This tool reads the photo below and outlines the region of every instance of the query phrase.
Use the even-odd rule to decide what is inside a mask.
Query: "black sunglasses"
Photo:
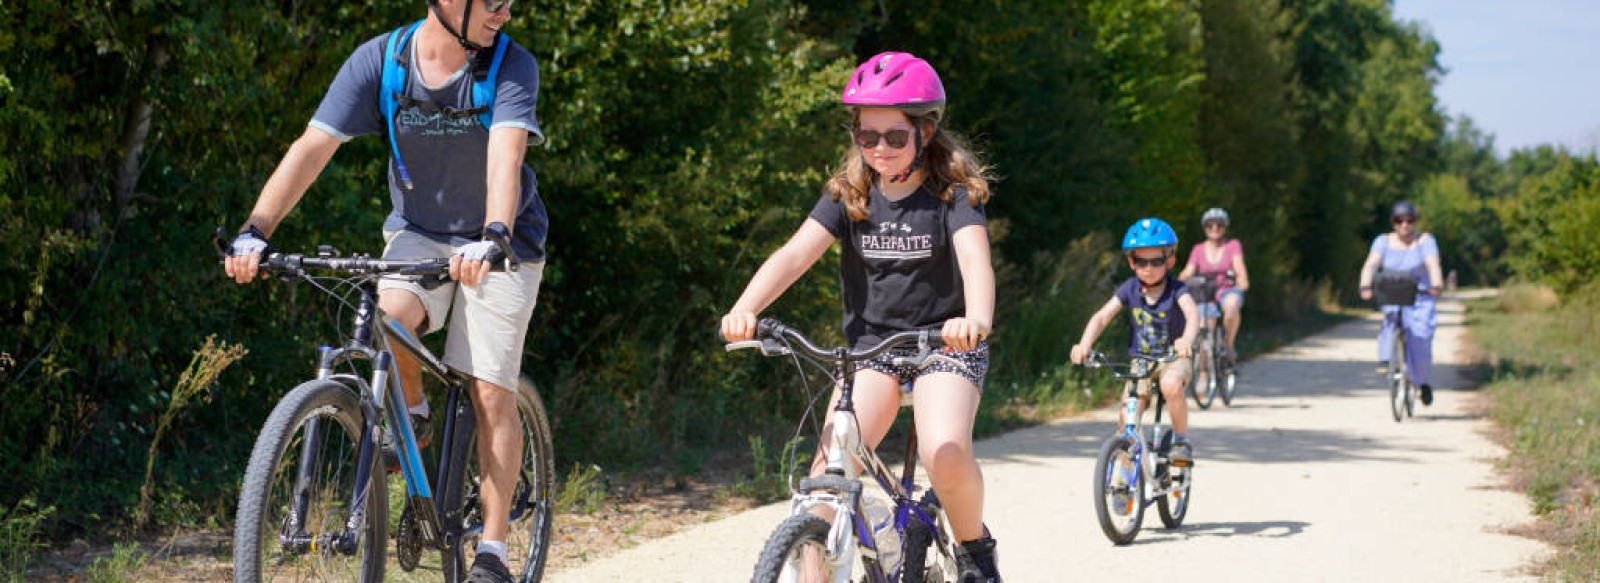
[[[1170,257],[1164,256],[1149,258],[1141,258],[1134,256],[1128,257],[1135,268],[1142,267],[1149,267],[1151,268],[1163,266]]]
[[[1401,224],[1412,224],[1416,222],[1416,219],[1413,217],[1403,217],[1397,217],[1392,219],[1391,222],[1396,225]]]
[[[911,135],[911,130],[899,129],[881,133],[874,130],[866,130],[857,128],[852,130],[853,139],[857,145],[864,149],[876,148],[881,137],[891,148],[898,149],[906,147]]]
[[[484,0],[485,10],[490,13],[494,13],[498,12],[512,4],[516,0]]]

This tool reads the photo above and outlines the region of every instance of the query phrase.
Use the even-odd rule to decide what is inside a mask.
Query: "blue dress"
[[[1406,328],[1406,365],[1414,384],[1431,386],[1432,352],[1431,344],[1436,326],[1436,298],[1426,293],[1432,284],[1425,263],[1427,257],[1438,258],[1439,252],[1436,240],[1425,232],[1409,250],[1390,247],[1388,234],[1380,235],[1372,242],[1371,252],[1380,254],[1382,258],[1381,270],[1410,272],[1415,276],[1419,291],[1414,304],[1408,307],[1394,306],[1381,306],[1385,316],[1378,338],[1379,361],[1388,361],[1396,322]]]

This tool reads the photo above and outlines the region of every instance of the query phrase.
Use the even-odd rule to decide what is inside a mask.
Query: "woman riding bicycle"
[[[250,217],[230,244],[224,270],[241,285],[257,277],[259,261],[269,252],[268,239],[345,140],[364,135],[386,135],[391,141],[389,188],[393,209],[384,223],[385,259],[450,258],[450,276],[465,286],[446,284],[427,290],[416,282],[391,279],[380,281],[380,309],[414,332],[440,330],[450,321],[443,363],[474,378],[470,392],[479,427],[478,454],[485,481],[482,485],[484,529],[468,581],[511,581],[504,543],[522,443],[516,398],[523,346],[541,279],[548,219],[533,170],[522,162],[527,147],[545,141],[534,113],[540,80],[534,56],[499,31],[511,18],[508,0],[428,0],[428,16],[389,52],[389,32],[359,46],[345,61],[304,133],[295,141],[261,191]],[[450,112],[474,112],[474,85],[478,69],[490,61],[475,56],[497,48],[509,42],[501,58],[487,121]],[[420,365],[404,350],[394,353],[414,422],[425,428],[429,413],[422,391]],[[488,273],[501,254],[494,238],[507,238],[522,263],[517,272]],[[406,67],[399,96],[385,96],[385,68],[395,61]],[[404,104],[387,120],[382,101],[391,97]],[[432,434],[419,427],[419,438]]]
[[[1241,313],[1249,280],[1240,242],[1236,239],[1225,238],[1231,218],[1223,208],[1210,208],[1201,218],[1206,240],[1194,246],[1178,278],[1185,281],[1197,275],[1203,276],[1215,282],[1217,291],[1215,297],[1207,299],[1220,304],[1222,321],[1224,327],[1223,358],[1236,359],[1235,342],[1241,322]],[[1214,304],[1201,305],[1202,317],[1214,320],[1219,317]]]
[[[1432,354],[1431,344],[1436,326],[1436,298],[1442,291],[1441,263],[1437,242],[1431,234],[1419,230],[1416,223],[1420,216],[1415,205],[1408,201],[1401,201],[1392,206],[1390,219],[1394,231],[1376,236],[1359,275],[1359,295],[1364,300],[1372,300],[1374,275],[1377,271],[1405,273],[1415,279],[1418,294],[1412,306],[1384,305],[1380,307],[1385,316],[1378,338],[1379,361],[1388,362],[1397,320],[1404,327],[1406,338],[1406,368],[1413,382],[1420,387],[1420,398],[1424,405],[1431,405],[1433,397],[1431,384]]]
[[[862,63],[848,81],[840,98],[852,114],[852,147],[825,187],[825,191],[797,232],[761,266],[721,323],[721,333],[729,342],[752,338],[759,314],[816,262],[836,240],[841,242],[841,278],[845,334],[853,347],[871,346],[895,332],[938,329],[961,368],[940,363],[919,371],[893,362],[894,352],[863,364],[856,374],[854,399],[861,437],[873,448],[884,438],[899,409],[901,383],[911,382],[920,455],[950,519],[963,582],[1000,582],[994,554],[995,542],[983,524],[983,478],[973,453],[972,430],[986,367],[995,293],[984,205],[990,195],[988,169],[957,137],[940,127],[946,94],[931,65],[908,53],[885,52]],[[821,473],[827,454],[821,452],[812,473]]]

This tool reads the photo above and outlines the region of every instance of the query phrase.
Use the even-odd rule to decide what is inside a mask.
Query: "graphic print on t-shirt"
[[[913,229],[910,224],[885,221],[879,223],[875,231],[860,234],[860,246],[862,257],[872,259],[925,259],[931,257],[933,252],[933,238],[931,234],[912,234]]]
[[[1135,337],[1139,347],[1139,352],[1146,355],[1157,355],[1165,352],[1165,347],[1169,346],[1167,328],[1167,312],[1160,310],[1151,310],[1139,305],[1135,305],[1130,308],[1130,316],[1134,325]]]
[[[396,123],[408,129],[403,132],[407,135],[414,135],[432,137],[465,135],[472,126],[481,126],[481,123],[476,116],[467,116],[456,118],[446,115],[442,112],[426,112],[419,108],[401,108],[396,117]]]

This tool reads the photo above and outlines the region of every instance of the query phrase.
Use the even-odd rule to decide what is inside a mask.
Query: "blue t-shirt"
[[[1427,257],[1439,257],[1439,250],[1436,241],[1431,234],[1422,233],[1416,244],[1409,249],[1397,249],[1388,244],[1390,237],[1386,234],[1380,234],[1373,241],[1370,252],[1379,254],[1382,259],[1381,271],[1407,272],[1412,274],[1418,283],[1418,291],[1426,291],[1430,286],[1429,274],[1424,262]]]
[[[396,116],[395,136],[415,186],[408,191],[399,184],[392,154],[389,166],[389,187],[393,209],[384,224],[384,230],[408,230],[456,246],[481,239],[486,210],[487,147],[490,128],[513,127],[529,131],[529,146],[545,142],[535,115],[539,80],[538,65],[532,54],[513,42],[505,53],[498,76],[491,126],[486,130],[475,115],[454,119],[438,111],[401,107]],[[381,79],[385,48],[390,32],[365,42],[350,55],[334,79],[310,124],[344,141],[360,136],[379,135],[387,139],[388,127],[380,106]],[[549,220],[537,189],[537,176],[525,163],[522,169],[520,201],[513,231],[513,248],[522,261],[542,261]],[[461,110],[472,106],[470,62],[447,80],[430,79],[438,86],[424,85],[413,53],[406,94],[416,100]],[[414,36],[406,50],[414,51],[417,44]],[[512,42],[503,33],[499,42]]]
[[[952,240],[954,233],[966,226],[987,224],[983,205],[972,206],[965,190],[957,188],[951,202],[945,203],[925,187],[902,199],[890,202],[875,185],[869,193],[867,220],[852,221],[842,201],[824,193],[809,215],[841,242],[840,276],[844,309],[844,331],[851,344],[859,348],[873,344],[896,332],[941,328],[946,320],[965,315],[964,287]]]
[[[1178,303],[1178,298],[1187,293],[1186,285],[1169,274],[1163,291],[1153,304],[1146,302],[1142,292],[1142,285],[1137,277],[1131,277],[1117,288],[1115,296],[1121,305],[1129,311],[1129,323],[1131,328],[1129,355],[1155,358],[1162,356],[1172,350],[1172,342],[1183,335],[1187,323]]]

